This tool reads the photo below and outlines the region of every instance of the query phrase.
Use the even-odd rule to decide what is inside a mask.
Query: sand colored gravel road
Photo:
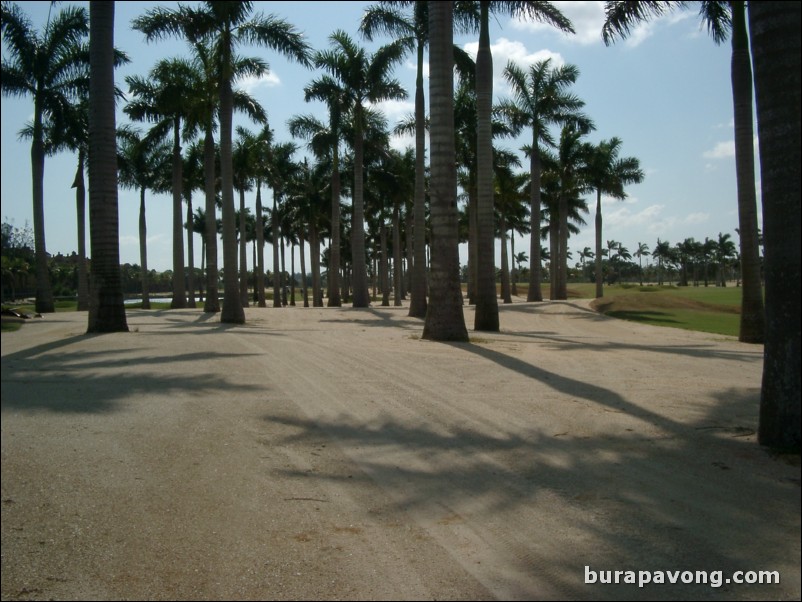
[[[501,333],[473,333],[469,345],[421,341],[422,321],[408,318],[406,308],[248,308],[245,326],[227,326],[199,310],[129,311],[130,333],[87,337],[85,313],[50,314],[2,337],[2,599],[109,599],[800,599],[800,456],[772,455],[755,443],[763,350],[725,337],[627,323],[595,314],[584,301],[501,306]],[[597,582],[615,570],[679,581],[655,585]],[[775,571],[780,584],[736,584],[751,571]]]

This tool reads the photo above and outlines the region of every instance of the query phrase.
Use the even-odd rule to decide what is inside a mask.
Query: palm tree
[[[638,249],[634,252],[634,256],[638,257],[639,261],[640,286],[643,286],[643,278],[642,257],[650,255],[649,246],[645,243],[637,242]]]
[[[726,287],[726,282],[725,269],[726,263],[736,257],[737,253],[735,245],[729,233],[725,234],[719,233],[717,241],[714,241],[713,253],[718,269],[717,286]]]
[[[171,308],[187,308],[184,261],[183,226],[184,222],[183,201],[183,160],[181,152],[182,125],[192,110],[191,101],[194,93],[200,86],[200,73],[191,62],[183,59],[163,59],[152,69],[148,77],[127,76],[126,81],[134,97],[123,110],[134,121],[148,121],[154,124],[147,135],[157,139],[167,139],[172,136],[172,190],[173,212],[172,220],[173,232],[173,292]]]
[[[67,107],[47,122],[44,128],[45,153],[48,157],[64,150],[78,152],[78,163],[72,187],[76,189],[76,206],[78,249],[78,274],[77,311],[87,311],[89,306],[89,293],[86,254],[86,189],[84,176],[88,146],[88,89],[76,103]],[[29,123],[20,132],[20,139],[32,139],[34,130],[33,124]]]
[[[543,301],[540,286],[540,242],[539,238],[541,215],[541,155],[539,151],[540,143],[552,147],[556,145],[547,127],[554,122],[563,124],[579,115],[584,103],[574,95],[567,92],[567,88],[576,82],[579,72],[576,66],[569,64],[553,68],[550,58],[531,65],[528,73],[511,61],[505,69],[504,76],[513,91],[513,99],[502,101],[500,107],[517,135],[525,126],[532,129],[532,140],[530,148],[530,210],[532,229],[530,252],[532,260],[527,301]]]
[[[752,103],[752,77],[748,38],[744,14],[745,1],[739,0],[728,1],[704,1],[699,3],[699,14],[717,44],[723,43],[731,32],[732,47],[731,78],[734,118],[737,194],[741,251],[741,265],[743,285],[739,339],[743,342],[762,343],[765,325],[761,279],[757,220]],[[616,35],[627,36],[632,24],[640,22],[687,4],[683,2],[638,1],[634,2],[607,2],[605,10],[607,17],[602,33],[605,43],[609,45]]]
[[[36,312],[43,313],[55,312],[52,290],[48,273],[44,218],[44,166],[46,152],[44,130],[47,122],[66,110],[79,93],[88,89],[87,56],[82,44],[89,30],[89,18],[85,8],[67,7],[47,23],[43,32],[37,32],[30,20],[16,4],[2,2],[0,21],[4,44],[1,83],[3,96],[31,96],[33,103],[31,158],[33,216],[36,274]],[[114,55],[113,50],[110,58],[113,67]]]
[[[286,193],[292,182],[299,172],[300,168],[299,164],[293,161],[293,156],[297,149],[294,143],[287,142],[279,144],[271,145],[269,153],[267,171],[267,182],[273,189],[273,205],[271,213],[274,277],[274,307],[281,307],[281,276],[283,272],[279,265],[279,247],[282,237],[281,226],[282,204]]]
[[[346,109],[351,113],[354,125],[353,147],[354,151],[353,216],[351,241],[352,249],[353,307],[367,307],[369,303],[365,257],[365,249],[363,181],[365,113],[367,105],[387,100],[398,100],[406,98],[407,94],[397,81],[390,78],[391,69],[403,58],[406,42],[402,40],[382,47],[369,57],[344,31],[338,30],[330,36],[332,50],[318,53],[315,59],[316,66],[325,69],[340,84]]]
[[[644,176],[637,158],[631,157],[619,158],[620,149],[623,143],[621,139],[614,137],[609,140],[604,140],[592,147],[588,165],[588,171],[587,176],[590,188],[596,191],[595,237],[596,243],[596,263],[595,267],[596,293],[597,298],[603,297],[603,286],[601,257],[602,225],[602,207],[601,202],[602,194],[621,200],[627,197],[624,187],[629,184],[642,182]]]
[[[90,4],[90,80],[89,103],[89,161],[91,265],[91,297],[87,333],[128,332],[123,296],[119,255],[119,229],[116,148],[114,68],[115,54],[113,43],[114,17],[114,3],[94,0]]]
[[[552,264],[557,264],[558,272],[556,299],[567,300],[567,271],[570,205],[582,202],[579,197],[587,188],[587,167],[589,160],[590,146],[580,140],[587,131],[585,127],[577,127],[573,123],[563,127],[558,148],[558,176],[559,180],[558,209],[558,216],[559,222],[557,256],[552,258]]]
[[[416,54],[415,121],[415,184],[413,206],[413,233],[412,240],[413,248],[409,316],[423,318],[426,314],[426,288],[425,183],[425,97],[423,81],[424,77],[424,54],[428,41],[428,2],[418,1],[406,3],[412,5],[411,15],[407,16],[391,7],[384,6],[370,7],[364,14],[360,28],[368,40],[372,40],[375,33],[382,32],[397,38],[406,37],[414,46]],[[396,297],[399,301],[400,288],[396,288]]]
[[[201,74],[200,89],[193,93],[193,106],[189,124],[192,129],[201,131],[204,139],[204,186],[206,213],[215,217],[219,202],[217,194],[218,182],[217,178],[218,164],[214,141],[214,133],[219,105],[220,88],[218,58],[209,44],[196,41],[192,43],[193,51],[192,61]],[[206,222],[207,229],[205,238],[211,242],[206,246],[207,274],[207,295],[204,302],[204,312],[220,312],[218,293],[217,231],[214,229],[217,219],[211,219]],[[240,89],[234,89],[233,94],[233,109],[246,113],[255,123],[266,123],[266,111],[256,99]],[[237,57],[232,68],[233,78],[237,79],[244,76],[259,77],[268,72],[268,65],[257,57]],[[195,35],[190,22],[186,22],[184,36],[194,40]]]
[[[802,66],[799,45],[802,11],[801,4],[768,1],[749,3],[749,27],[752,43],[761,170],[766,288],[766,329],[758,440],[762,445],[799,451],[802,439],[800,372],[800,348],[801,330],[799,303],[802,279],[800,249],[800,190],[800,140],[802,133],[800,108]]]
[[[433,239],[432,244],[430,294],[422,338],[441,341],[468,341],[468,336],[462,311],[462,296],[459,277],[458,231],[456,205],[456,172],[454,162],[453,65],[453,7],[451,2],[432,2],[429,7],[430,54],[431,171],[430,204]]]
[[[119,184],[124,187],[138,189],[140,197],[139,224],[140,261],[142,294],[142,309],[150,309],[149,292],[149,273],[147,265],[147,233],[145,196],[148,189],[159,192],[166,192],[169,187],[169,176],[165,173],[170,171],[171,150],[168,143],[155,141],[151,138],[143,138],[139,132],[129,127],[120,129],[118,134],[119,142],[118,158]]]
[[[658,285],[663,285],[663,268],[665,263],[670,263],[672,259],[672,248],[669,241],[662,241],[658,238],[657,242],[651,255],[658,261],[657,271],[658,281]]]
[[[328,277],[328,307],[340,307],[342,303],[339,274],[341,266],[340,247],[341,243],[340,236],[341,209],[340,202],[341,186],[339,150],[343,116],[345,111],[343,90],[335,79],[327,75],[323,75],[305,87],[305,102],[315,99],[327,103],[329,115],[329,123],[327,127],[314,117],[304,116],[293,118],[289,123],[291,135],[304,137],[310,140],[309,145],[319,160],[329,155],[331,162],[331,237]]]
[[[548,23],[565,32],[575,33],[571,23],[562,13],[549,2],[516,2],[483,0],[478,2],[479,14],[479,43],[476,61],[477,135],[477,217],[478,237],[475,330],[497,331],[499,327],[498,309],[495,286],[494,251],[492,145],[492,133],[491,124],[493,87],[492,76],[493,69],[489,35],[489,13],[516,15]]]
[[[232,144],[232,115],[234,106],[232,82],[235,76],[235,49],[238,44],[246,43],[269,47],[304,65],[308,65],[310,50],[303,37],[292,25],[274,16],[252,15],[253,2],[220,2],[206,1],[197,8],[181,7],[177,10],[155,9],[135,21],[135,27],[140,29],[151,39],[167,35],[181,35],[190,30],[195,40],[208,40],[213,44],[220,75],[219,83],[220,103],[219,107],[223,214],[224,263],[227,267],[224,276],[224,298],[221,323],[244,323],[245,317],[241,303],[236,270],[237,252],[234,218]]]

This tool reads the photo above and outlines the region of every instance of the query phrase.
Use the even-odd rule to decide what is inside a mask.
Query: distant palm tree
[[[363,16],[360,29],[369,41],[376,33],[383,32],[397,38],[406,37],[416,52],[415,123],[415,184],[413,206],[413,248],[411,280],[412,284],[409,311],[409,316],[423,318],[426,313],[426,288],[425,181],[425,113],[424,68],[424,54],[428,41],[428,13],[429,3],[424,1],[404,3],[411,6],[411,14],[405,14],[391,6],[380,6],[370,7]],[[396,297],[399,302],[400,289],[396,288]]]
[[[530,127],[532,131],[532,140],[529,153],[530,161],[530,198],[531,234],[530,254],[534,262],[530,273],[527,301],[542,301],[539,251],[540,247],[539,233],[541,218],[541,162],[540,143],[552,147],[557,146],[547,128],[553,123],[564,123],[579,116],[584,102],[574,95],[567,92],[567,88],[576,82],[579,72],[575,65],[552,66],[550,58],[531,65],[527,73],[513,62],[509,62],[503,74],[510,85],[514,95],[513,99],[501,102],[500,108],[509,120],[516,134],[524,127]]]
[[[270,146],[267,169],[267,183],[273,188],[273,205],[270,218],[272,229],[273,255],[274,277],[274,307],[282,307],[282,284],[281,280],[284,270],[279,267],[279,246],[282,242],[283,234],[281,228],[281,224],[283,213],[283,202],[285,197],[300,169],[300,165],[293,160],[293,156],[297,149],[296,144],[289,142],[274,144]]]
[[[48,21],[43,32],[37,32],[30,20],[16,4],[3,2],[0,14],[4,50],[3,54],[1,83],[3,96],[30,96],[33,101],[31,160],[34,240],[36,271],[36,312],[47,313],[55,311],[52,289],[48,272],[44,217],[44,167],[46,151],[44,130],[47,122],[66,110],[81,91],[88,91],[88,57],[83,42],[89,32],[89,16],[85,8],[68,7],[58,13],[53,19]],[[113,67],[114,56],[113,51],[109,58]]]
[[[236,46],[245,43],[269,47],[304,65],[309,65],[310,48],[300,33],[290,24],[273,16],[252,15],[253,2],[219,2],[205,1],[197,8],[181,7],[177,10],[155,9],[135,21],[135,26],[143,31],[149,39],[170,35],[181,35],[191,30],[195,40],[208,40],[213,44],[220,75],[220,103],[219,107],[223,214],[224,263],[227,267],[224,273],[224,298],[221,323],[245,323],[245,317],[240,298],[237,273],[233,268],[237,263],[237,250],[234,221],[232,146],[232,116],[234,105],[232,82],[235,76]]]
[[[124,187],[138,189],[140,198],[139,221],[139,236],[142,301],[142,309],[150,309],[149,290],[149,275],[147,259],[147,230],[145,197],[148,189],[159,192],[169,191],[171,151],[169,143],[156,141],[152,138],[143,138],[140,132],[130,127],[120,128],[118,135],[118,154],[119,184]]]
[[[131,93],[134,97],[124,108],[125,113],[134,121],[147,121],[154,124],[147,135],[157,139],[172,139],[172,190],[173,262],[173,290],[171,308],[187,308],[184,261],[183,227],[184,221],[183,202],[183,160],[181,152],[182,123],[186,131],[186,120],[192,110],[191,100],[195,91],[199,88],[201,75],[192,63],[183,59],[162,59],[151,71],[147,77],[133,75],[125,77]]]
[[[731,235],[728,233],[725,234],[719,233],[717,241],[714,241],[713,255],[718,267],[718,274],[717,283],[719,286],[726,287],[726,278],[725,271],[726,263],[736,257],[737,253],[735,244],[731,239]]]
[[[638,247],[634,254],[634,256],[638,257],[639,261],[640,286],[643,286],[643,278],[642,257],[650,255],[649,246],[645,243],[637,242]]]
[[[671,261],[672,255],[672,248],[669,241],[662,241],[658,238],[657,242],[651,255],[658,261],[657,271],[658,281],[658,285],[663,285],[663,268],[665,264]]]
[[[315,61],[317,66],[327,71],[340,85],[347,110],[351,113],[354,125],[354,137],[353,142],[354,158],[353,212],[351,244],[352,254],[353,307],[365,307],[369,305],[365,259],[364,207],[363,186],[365,112],[367,105],[387,100],[405,99],[407,94],[398,81],[390,77],[392,68],[403,58],[407,42],[403,40],[382,47],[370,56],[343,31],[339,30],[330,35],[332,50],[317,53]]]
[[[431,165],[431,220],[433,233],[430,284],[430,295],[422,337],[426,339],[444,341],[469,341],[462,310],[462,296],[459,278],[458,230],[456,204],[456,171],[455,166],[453,92],[453,7],[451,2],[434,2],[429,5],[430,59]]]
[[[639,183],[644,179],[644,175],[637,158],[631,157],[619,158],[619,154],[622,143],[621,139],[614,137],[608,140],[604,140],[592,147],[588,167],[587,177],[590,186],[596,193],[596,213],[595,218],[596,252],[595,278],[596,284],[596,298],[603,298],[603,286],[601,252],[602,230],[602,211],[601,200],[602,194],[622,200],[627,197],[624,187],[629,184]]]
[[[291,119],[289,125],[291,134],[309,139],[311,148],[320,161],[327,156],[331,159],[330,181],[331,203],[331,237],[328,276],[328,307],[341,307],[342,301],[339,273],[341,268],[340,246],[341,210],[340,141],[343,131],[343,115],[346,110],[342,88],[334,78],[328,75],[324,75],[311,82],[305,89],[305,101],[318,100],[325,102],[328,108],[329,116],[328,127],[312,116],[302,116]]]

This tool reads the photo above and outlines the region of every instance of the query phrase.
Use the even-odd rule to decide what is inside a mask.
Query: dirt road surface
[[[129,311],[130,333],[86,336],[86,313],[53,313],[2,336],[2,599],[8,600],[61,599],[505,599],[800,599],[800,456],[772,454],[755,444],[763,350],[726,337],[634,324],[597,315],[582,301],[501,306],[501,333],[472,333],[469,345],[421,341],[422,321],[408,317],[406,308],[248,308],[246,325],[228,326],[199,310]],[[775,571],[780,584],[739,584],[736,580],[761,578],[759,571]],[[666,585],[624,583],[629,579],[661,578]]]

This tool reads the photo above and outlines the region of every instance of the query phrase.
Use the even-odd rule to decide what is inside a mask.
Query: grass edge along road
[[[720,287],[686,287],[626,284],[605,286],[604,297],[594,300],[591,305],[596,311],[612,317],[659,326],[680,328],[690,330],[737,337],[739,333],[740,321],[741,288],[736,286]],[[593,298],[596,286],[591,283],[575,283],[569,285],[568,298]],[[24,321],[7,319],[3,318],[2,331],[17,330]],[[62,301],[57,303],[56,311],[75,311],[76,302]],[[21,312],[33,315],[33,306],[24,305],[16,306],[4,304],[2,308],[13,307]],[[518,285],[519,295],[525,299],[526,285]],[[170,304],[154,305],[153,309],[167,309]],[[549,288],[547,284],[544,288],[544,298],[548,298]]]

